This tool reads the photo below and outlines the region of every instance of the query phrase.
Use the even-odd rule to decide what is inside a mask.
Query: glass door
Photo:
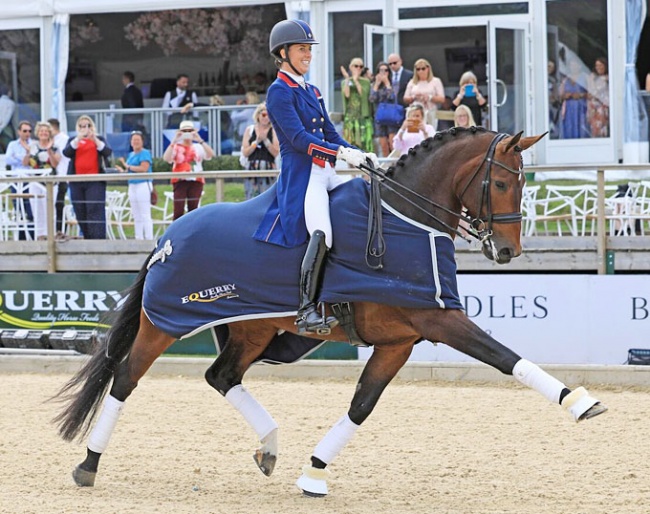
[[[364,24],[364,62],[368,68],[374,71],[378,62],[386,60],[391,53],[397,53],[399,46],[399,33],[397,29],[368,24]]]
[[[507,21],[488,21],[488,57],[487,76],[489,93],[488,97],[489,105],[490,129],[499,132],[515,134],[523,130],[525,134],[531,134],[532,130],[531,79],[529,63],[531,62],[530,51],[529,24],[525,22]]]

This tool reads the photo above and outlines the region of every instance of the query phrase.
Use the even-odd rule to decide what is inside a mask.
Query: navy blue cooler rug
[[[181,339],[209,328],[241,320],[296,315],[299,298],[299,272],[306,245],[290,249],[253,240],[252,235],[276,193],[273,186],[266,193],[246,202],[210,204],[188,213],[173,223],[159,240],[145,281],[143,303],[145,313],[154,325],[171,336]],[[454,245],[450,236],[408,220],[387,205],[383,205],[383,227],[386,246],[383,270],[372,270],[365,262],[369,185],[361,179],[354,179],[331,191],[330,196],[334,244],[325,269],[321,300],[328,302],[368,301],[403,307],[462,309],[457,290]]]

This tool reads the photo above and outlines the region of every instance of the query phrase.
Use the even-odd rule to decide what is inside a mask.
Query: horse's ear
[[[535,144],[545,136],[549,133],[547,132],[543,133],[542,135],[526,137],[522,138],[519,145],[522,151],[523,151],[529,148]]]
[[[523,131],[522,131],[517,134],[513,136],[511,136],[502,143],[506,145],[504,152],[505,153],[506,153],[510,151],[514,146],[518,144],[520,140],[523,133]]]

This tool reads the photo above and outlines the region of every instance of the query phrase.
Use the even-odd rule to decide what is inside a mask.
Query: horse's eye
[[[503,190],[507,189],[506,188],[506,186],[505,182],[499,181],[495,181],[495,185],[498,189]]]

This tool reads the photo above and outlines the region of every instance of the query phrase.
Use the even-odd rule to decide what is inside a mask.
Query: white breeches
[[[329,196],[328,192],[349,179],[336,174],[335,170],[328,162],[324,168],[313,164],[305,197],[304,209],[306,226],[310,235],[317,230],[322,230],[325,234],[327,247],[331,249],[333,242],[332,231],[329,208]]]
[[[143,182],[128,185],[128,194],[131,206],[134,221],[135,239],[145,239],[149,240],[153,239],[153,224],[151,214],[151,187],[149,182]]]
[[[29,183],[29,193],[31,196],[29,199],[31,209],[34,220],[35,230],[35,238],[47,236],[47,207],[46,188],[43,184],[35,182]],[[54,199],[56,199],[58,188],[56,184],[53,191]],[[53,210],[53,216],[56,217],[54,209]]]

